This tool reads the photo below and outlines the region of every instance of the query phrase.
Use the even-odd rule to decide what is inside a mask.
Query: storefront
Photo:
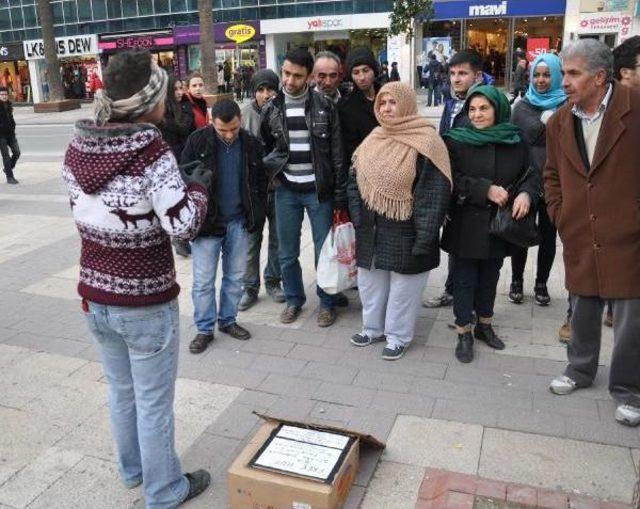
[[[279,69],[288,50],[293,47],[307,47],[314,54],[323,50],[331,50],[344,60],[350,49],[357,46],[366,46],[371,48],[375,56],[381,61],[401,61],[404,49],[397,38],[388,38],[389,13],[377,13],[373,14],[362,14],[262,20],[260,24],[262,33],[266,36],[267,58],[267,66],[272,69]],[[400,74],[407,79],[409,70],[400,67]]]
[[[56,38],[57,50],[65,97],[69,98],[88,99],[86,83],[94,72],[100,73],[100,64],[98,56],[98,38],[96,34]],[[29,63],[29,70],[31,78],[33,99],[34,102],[49,101],[49,81],[46,68],[43,40],[23,41],[24,57]]]
[[[634,18],[636,7],[636,0],[568,0],[568,12],[574,15],[567,16],[566,33],[570,40],[585,38],[591,38],[600,40],[612,48],[621,43],[628,38],[637,34],[639,27],[634,24]]]
[[[160,31],[127,33],[100,34],[98,45],[101,54],[100,57],[102,68],[106,67],[110,55],[126,50],[141,49],[148,50],[159,65],[170,73],[177,73],[178,69],[177,59],[175,57],[174,38],[171,30]]]
[[[255,69],[265,68],[266,64],[264,38],[261,34],[259,22],[253,21],[248,21],[241,23],[214,23],[214,37],[216,45],[215,55],[216,63],[227,67],[227,74],[234,71],[239,67],[251,67]],[[173,30],[174,39],[177,50],[178,73],[182,78],[195,70],[199,70],[201,66],[200,33],[198,24],[193,26],[177,27]]]
[[[461,49],[472,48],[479,52],[484,58],[483,70],[494,76],[499,86],[508,86],[516,63],[515,54],[526,53],[527,59],[532,61],[539,52],[558,51],[562,45],[566,0],[464,0],[442,1],[435,0],[435,19],[428,26],[423,28],[423,51],[419,63],[425,60],[426,56],[433,46],[433,38],[437,38],[436,45],[441,43],[446,57]]]
[[[28,64],[24,58],[24,51],[22,43],[9,43],[5,44],[0,44],[0,86],[8,87],[11,102],[32,102],[31,85]]]

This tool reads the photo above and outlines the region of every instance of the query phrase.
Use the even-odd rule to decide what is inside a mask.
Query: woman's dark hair
[[[293,64],[304,67],[305,67],[310,75],[313,70],[314,66],[314,61],[313,57],[307,49],[298,47],[292,49],[287,52],[285,56],[285,60]]]
[[[103,81],[106,93],[113,101],[129,98],[144,88],[149,82],[151,71],[151,54],[145,50],[132,50],[116,54],[110,57],[107,67],[103,74]]]
[[[471,68],[473,72],[477,72],[482,70],[482,66],[483,62],[481,55],[477,52],[473,50],[461,50],[454,55],[449,61],[449,68],[454,67],[459,65],[468,64]]]
[[[212,120],[219,119],[224,123],[228,123],[236,117],[240,117],[241,113],[240,109],[238,105],[235,101],[228,99],[222,99],[215,103],[212,108],[211,113]]]
[[[170,75],[168,80],[167,93],[165,101],[165,117],[172,118],[174,119],[176,123],[181,124],[183,120],[183,116],[181,107],[175,97],[175,83],[183,81],[173,75]]]

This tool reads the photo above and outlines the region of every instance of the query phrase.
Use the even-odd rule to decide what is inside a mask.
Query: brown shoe
[[[198,354],[204,352],[208,346],[208,344],[212,342],[214,338],[213,333],[207,334],[198,333],[192,341],[189,346],[189,351],[194,354]]]
[[[605,316],[604,322],[603,322],[605,326],[609,327],[613,327],[613,317],[612,313],[608,311]]]
[[[280,316],[280,321],[284,324],[288,324],[292,323],[296,321],[301,312],[301,307],[297,306],[287,305],[283,311]]]
[[[320,327],[328,327],[334,324],[337,316],[336,312],[334,308],[322,308],[319,313],[317,319],[317,325]]]
[[[560,328],[558,334],[558,338],[561,343],[569,343],[571,338],[571,327],[569,323],[565,322]]]

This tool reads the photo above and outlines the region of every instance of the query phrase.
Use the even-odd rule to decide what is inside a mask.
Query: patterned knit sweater
[[[122,306],[142,306],[168,302],[178,295],[179,287],[176,282],[174,261],[169,235],[189,239],[196,235],[206,214],[207,194],[205,187],[195,184],[185,187],[174,156],[156,128],[149,124],[109,124],[99,128],[92,121],[82,120],[76,123],[76,132],[66,152],[62,173],[69,193],[72,211],[82,242],[78,291],[81,297],[100,304]]]

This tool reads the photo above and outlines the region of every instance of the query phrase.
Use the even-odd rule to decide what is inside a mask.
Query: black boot
[[[550,302],[550,297],[545,283],[536,283],[534,287],[534,296],[536,304],[543,306],[547,306]]]
[[[462,334],[458,334],[458,344],[455,351],[456,358],[463,363],[469,363],[473,361],[474,355],[473,346],[474,340],[470,330]]]
[[[494,349],[499,350],[503,350],[505,346],[504,342],[499,338],[497,336],[492,328],[491,324],[478,323],[474,329],[474,334],[475,338],[484,342],[489,346]]]
[[[513,281],[510,287],[510,291],[508,297],[511,303],[520,304],[523,302],[523,281]]]

